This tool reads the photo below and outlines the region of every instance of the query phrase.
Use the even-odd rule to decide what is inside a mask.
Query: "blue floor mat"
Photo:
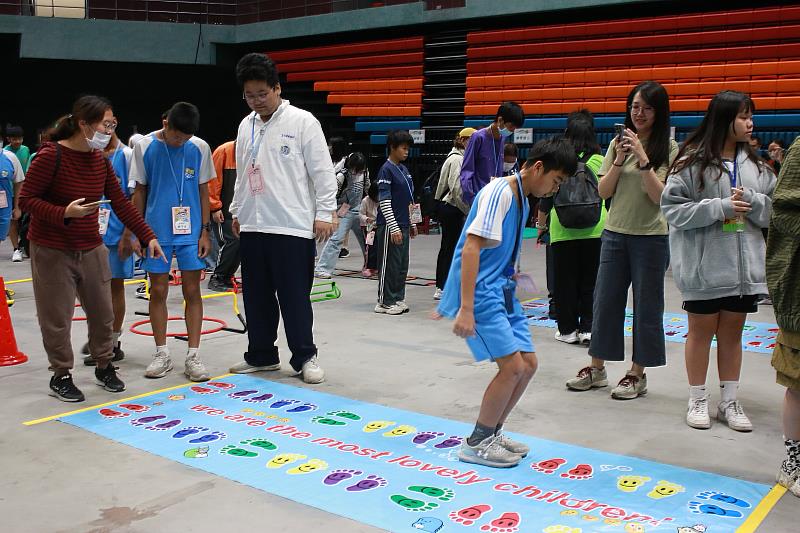
[[[733,532],[747,517],[771,488],[765,485],[517,434],[509,434],[531,446],[531,454],[513,469],[494,469],[457,460],[461,437],[472,430],[467,424],[344,398],[246,376],[233,376],[62,417],[61,421],[105,437],[307,505],[391,531],[446,531],[505,533],[524,532],[564,533],[599,532],[637,533],[663,531],[686,527],[686,531]]]

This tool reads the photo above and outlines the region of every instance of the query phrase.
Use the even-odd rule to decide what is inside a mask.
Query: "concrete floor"
[[[113,396],[94,385],[90,369],[78,363],[73,376],[88,398],[84,404],[64,404],[46,395],[48,375],[30,284],[16,285],[17,301],[11,312],[19,346],[31,359],[27,364],[0,369],[0,423],[5,429],[0,435],[0,504],[3,532],[130,532],[305,531],[368,532],[376,529],[173,462],[54,421],[26,428],[21,422],[109,401]],[[649,393],[644,398],[626,402],[611,400],[608,388],[582,393],[567,392],[563,383],[589,361],[585,349],[555,342],[552,329],[532,328],[541,365],[534,382],[508,422],[508,429],[544,438],[711,472],[772,485],[784,451],[779,413],[784,390],[775,383],[768,355],[745,352],[740,398],[756,429],[750,434],[737,433],[718,423],[706,432],[690,429],[683,422],[688,392],[683,363],[683,344],[667,343],[669,367],[649,371]],[[328,380],[317,390],[361,400],[472,423],[485,386],[496,370],[489,364],[474,364],[462,340],[451,334],[449,324],[427,318],[434,305],[431,288],[410,285],[406,291],[411,313],[398,317],[373,314],[377,283],[359,278],[336,278],[344,294],[340,300],[315,304],[316,340]],[[126,397],[186,382],[178,369],[157,382],[142,377],[153,350],[152,339],[126,333],[122,341],[127,357],[121,364],[121,374],[127,385]],[[213,375],[220,375],[241,358],[247,339],[241,335],[224,333],[205,337],[200,352]],[[800,501],[786,494],[758,531],[783,532],[798,531]],[[424,235],[412,242],[411,274],[432,278],[440,237]],[[539,287],[545,287],[544,252],[525,240],[523,268],[533,274]],[[29,277],[29,262],[11,263],[9,242],[0,245],[0,273],[6,280]],[[233,321],[229,300],[206,300],[206,314]],[[680,312],[680,297],[670,276],[666,281],[668,312]],[[267,377],[294,386],[307,386],[285,369]],[[127,325],[134,321],[133,311],[146,309],[146,302],[135,299],[130,286]],[[73,327],[73,345],[78,351],[86,338],[84,321]],[[774,323],[771,307],[763,307],[751,320]],[[357,253],[339,263],[341,268],[360,268],[361,256]],[[628,366],[609,364],[610,381],[621,378]],[[708,388],[715,394],[716,370],[712,364]],[[170,308],[178,311],[181,297],[175,291]],[[173,354],[183,349],[181,341],[172,341]],[[279,343],[286,356],[285,340]]]

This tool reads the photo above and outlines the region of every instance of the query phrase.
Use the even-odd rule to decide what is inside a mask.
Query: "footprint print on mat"
[[[228,455],[236,457],[253,458],[258,457],[258,453],[238,447],[234,445],[228,445],[221,448],[219,452],[222,455]]]
[[[190,390],[198,394],[205,395],[212,394],[216,394],[220,391],[217,389],[200,386],[191,386]]]
[[[439,437],[444,436],[444,433],[441,432],[423,431],[418,433],[413,437],[412,442],[417,445],[423,445],[430,441]]]
[[[695,501],[690,501],[688,505],[689,510],[693,513],[700,514],[705,514],[723,517],[734,518],[738,518],[742,517],[742,513],[735,510],[725,509],[713,504],[707,504]]]
[[[227,434],[223,432],[215,431],[197,437],[188,441],[189,443],[196,444],[201,444],[213,442],[218,440],[222,440],[227,438]]]
[[[455,495],[453,490],[445,488],[445,489],[429,486],[410,486],[407,490],[420,493],[426,496],[438,499],[444,502],[450,501]]]
[[[439,506],[436,502],[427,502],[408,497],[404,495],[391,495],[390,500],[406,510],[414,512],[424,512],[432,510]]]
[[[593,470],[592,466],[587,464],[579,464],[566,472],[560,474],[560,477],[575,480],[586,480],[592,478]]]
[[[742,508],[749,508],[752,506],[748,502],[727,494],[715,491],[704,491],[697,494],[695,497],[699,499],[708,500],[712,500],[716,502],[720,502]]]
[[[505,512],[500,517],[493,520],[488,524],[481,526],[481,531],[487,531],[493,533],[513,533],[519,530],[519,525],[521,521],[520,515],[515,512]]]
[[[307,456],[301,454],[291,453],[283,453],[275,456],[267,463],[266,467],[273,469],[280,468],[286,465],[291,464],[307,457]]]
[[[229,397],[233,399],[241,400],[247,397],[260,392],[257,390],[242,390],[244,391],[233,392],[228,394],[228,398]]]
[[[160,420],[166,419],[166,415],[152,415],[136,419],[131,419],[130,423],[135,426],[144,426]]]
[[[348,420],[357,421],[361,421],[361,416],[348,411],[339,410],[335,411],[327,412],[327,416],[334,417],[343,418]]]
[[[464,526],[471,526],[485,514],[493,509],[489,504],[479,504],[473,506],[464,508],[457,511],[451,511],[449,515],[451,520]]]
[[[234,384],[224,382],[212,381],[213,382],[209,382],[205,383],[206,386],[210,386],[215,387],[221,389],[229,390],[234,388],[237,386]]]
[[[368,475],[367,477],[346,488],[347,491],[352,492],[363,492],[384,487],[388,484],[387,480],[377,475]]]
[[[582,533],[582,528],[573,528],[569,526],[565,525],[552,525],[542,529],[543,533]]]
[[[446,439],[438,444],[434,445],[434,448],[441,449],[448,449],[456,447],[461,445],[463,441],[463,438],[459,436],[451,436]]]
[[[264,439],[255,438],[253,439],[248,439],[241,442],[242,445],[247,445],[259,448],[270,451],[278,449],[278,446],[271,442]]]
[[[172,437],[178,439],[182,439],[189,436],[194,435],[198,433],[208,431],[209,428],[198,426],[189,426],[182,429],[173,434]]]
[[[369,433],[373,433],[387,428],[396,424],[396,422],[388,421],[372,421],[364,426],[363,431]]]
[[[343,426],[348,424],[341,420],[337,420],[332,418],[321,416],[315,416],[317,417],[312,417],[310,421],[313,423],[332,426]]]
[[[269,408],[274,409],[280,409],[300,402],[299,400],[289,399],[283,399],[275,402],[270,405],[269,404]]]
[[[312,411],[318,409],[317,405],[309,403],[304,403],[300,405],[287,410],[288,413],[298,413]]]
[[[562,466],[566,463],[566,460],[562,458],[554,458],[552,459],[544,460],[537,463],[530,465],[533,469],[544,474],[551,475]]]
[[[259,403],[267,401],[273,398],[273,394],[269,393],[266,393],[261,395],[247,398],[242,398],[243,402],[254,403]]]
[[[358,476],[362,474],[362,471],[358,470],[348,469],[338,469],[333,471],[325,477],[322,481],[322,483],[329,486],[333,486],[338,484],[346,480],[351,479],[355,476]]]
[[[181,420],[177,419],[176,419],[150,426],[145,427],[146,430],[155,431],[162,431],[175,428],[181,424]]]
[[[412,433],[416,432],[416,428],[412,426],[408,425],[400,425],[388,431],[383,433],[383,437],[389,437],[391,438],[404,436]]]
[[[133,412],[138,413],[143,413],[149,411],[150,407],[145,405],[135,404],[125,403],[127,404],[121,404],[117,407]]]
[[[285,473],[292,475],[308,474],[316,471],[321,470],[327,469],[328,463],[323,460],[319,459],[310,459],[310,460],[302,464],[290,469]]]
[[[99,414],[107,419],[114,419],[125,418],[131,415],[127,413],[107,408],[103,408],[98,411]]]

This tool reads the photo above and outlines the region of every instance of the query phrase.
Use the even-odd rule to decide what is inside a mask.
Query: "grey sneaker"
[[[475,446],[470,446],[466,440],[462,444],[458,457],[463,462],[478,464],[491,467],[500,468],[507,468],[517,466],[522,459],[521,455],[511,452],[500,444],[498,436],[492,435]]]
[[[520,455],[524,459],[530,451],[530,447],[523,443],[513,440],[502,432],[496,433],[498,444],[510,452]]]
[[[796,496],[800,497],[800,468],[788,469],[791,471],[787,471],[787,462],[785,459],[782,464],[777,477],[776,480],[778,484],[786,488]]]
[[[393,315],[400,315],[405,312],[403,308],[396,303],[396,304],[390,306],[386,306],[380,303],[375,306],[374,311],[375,313]]]
[[[647,379],[645,373],[641,378],[629,372],[619,382],[617,386],[612,389],[611,397],[615,399],[622,400],[634,399],[647,393]]]
[[[315,355],[303,364],[301,372],[304,382],[310,384],[317,384],[324,381],[325,374],[323,369],[318,365],[317,356]]]
[[[245,361],[242,361],[230,367],[229,372],[236,374],[245,374],[257,372],[262,371],[276,371],[280,369],[280,363],[274,364],[272,365],[256,366],[251,365]]]
[[[722,422],[726,422],[731,429],[742,432],[750,432],[753,428],[752,424],[744,412],[739,401],[736,400],[725,405],[721,402],[718,407],[717,418]]]
[[[592,388],[608,387],[607,373],[605,367],[599,368],[588,366],[581,369],[578,373],[576,377],[567,381],[566,385],[569,389],[577,391],[586,391]]]
[[[210,375],[202,362],[196,354],[186,358],[185,363],[185,374],[192,382],[201,382],[210,380]]]
[[[169,355],[163,352],[157,352],[148,366],[145,371],[145,377],[150,378],[159,378],[164,377],[167,373],[173,369],[173,364]]]
[[[405,303],[406,302],[401,300],[401,301],[396,302],[395,306],[396,305],[399,306],[401,308],[403,313],[408,313],[410,309],[409,310],[409,306]]]
[[[694,400],[689,400],[688,408],[686,418],[687,425],[693,428],[700,429],[709,429],[711,426],[711,422],[708,407],[708,396]]]

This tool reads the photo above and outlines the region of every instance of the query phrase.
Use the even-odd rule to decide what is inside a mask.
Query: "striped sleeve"
[[[400,231],[399,225],[396,221],[392,208],[391,199],[380,200],[379,207],[381,212],[386,220],[388,229],[389,229],[390,233],[395,233]]]
[[[39,150],[37,156],[31,164],[21,190],[19,205],[22,210],[53,225],[65,225],[65,206],[56,205],[44,199],[51,187],[54,177],[56,154],[55,145],[48,145]]]
[[[510,208],[513,198],[513,194],[509,185],[503,178],[493,181],[482,190],[477,199],[478,204],[475,217],[467,230],[468,233],[490,240],[491,247],[495,247],[501,244],[503,235],[503,221]]]

